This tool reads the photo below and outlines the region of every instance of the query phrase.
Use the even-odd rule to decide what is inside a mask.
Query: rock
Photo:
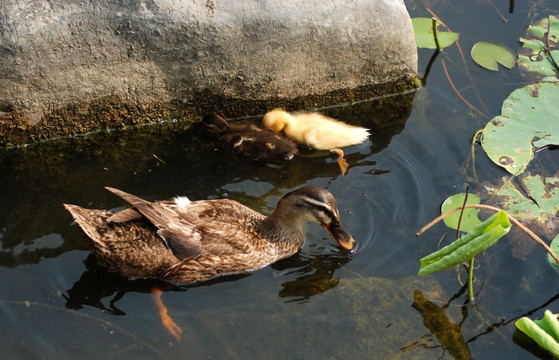
[[[250,0],[236,1],[196,1],[160,0],[132,2],[119,2],[100,0],[84,3],[67,0],[56,1],[6,0],[2,4],[0,55],[0,145],[14,144],[102,129],[173,118],[193,118],[213,110],[219,110],[226,116],[262,114],[271,107],[306,108],[407,90],[414,86],[417,75],[417,55],[413,31],[403,0],[378,0],[362,2],[342,1],[334,2],[288,0],[280,2]]]

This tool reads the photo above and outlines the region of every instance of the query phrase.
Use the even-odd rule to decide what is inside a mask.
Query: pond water
[[[499,113],[502,101],[524,81],[516,69],[492,73],[477,67],[467,56],[472,44],[483,39],[501,42],[515,51],[518,38],[536,14],[555,14],[543,4],[518,4],[513,13],[498,8],[509,20],[503,23],[488,1],[469,4],[434,1],[430,6],[453,30],[462,33],[460,39],[472,82],[468,80],[457,47],[449,48],[434,61],[424,88],[410,94],[324,109],[325,113],[341,120],[371,128],[373,134],[367,143],[345,149],[350,172],[341,176],[333,155],[306,150],[289,162],[263,164],[239,159],[222,149],[212,136],[180,122],[56,141],[1,152],[0,251],[0,346],[3,358],[49,359],[104,358],[288,358],[295,359],[386,358],[427,359],[443,358],[512,359],[547,357],[515,332],[514,321],[521,316],[541,317],[545,308],[558,309],[557,275],[547,264],[544,251],[538,247],[521,258],[512,256],[510,238],[501,240],[478,259],[475,284],[477,310],[468,304],[462,285],[466,273],[453,270],[418,278],[419,259],[455,235],[441,224],[416,239],[417,230],[439,214],[439,206],[446,197],[465,190],[471,137],[488,120],[475,113],[453,92],[442,67],[443,59],[455,84],[472,103],[491,118]],[[360,243],[353,255],[341,249],[319,225],[305,227],[306,242],[299,254],[250,274],[222,278],[189,286],[174,286],[152,281],[133,281],[105,272],[96,266],[81,232],[61,204],[71,203],[90,208],[121,209],[126,204],[103,188],[110,185],[152,200],[167,199],[179,194],[195,199],[232,198],[268,215],[282,195],[297,187],[311,184],[326,187],[336,197],[344,226]],[[150,290],[156,285],[165,288],[162,299],[182,333],[179,341],[162,326]],[[476,167],[480,180],[491,180],[506,174],[491,163],[477,147]],[[423,5],[409,1],[411,16],[429,16]],[[419,69],[423,72],[434,52],[420,49]],[[556,151],[541,154],[543,162],[557,161]],[[474,83],[485,105],[477,99],[470,84]]]

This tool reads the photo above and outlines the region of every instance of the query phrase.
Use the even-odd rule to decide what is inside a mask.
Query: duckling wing
[[[317,113],[300,113],[295,116],[296,122],[285,132],[289,131],[289,135],[299,142],[316,149],[329,150],[359,144],[365,142],[369,135],[369,130],[361,127],[350,125],[340,121],[326,117]]]
[[[231,132],[222,136],[222,140],[230,146],[233,151],[240,155],[257,160],[283,159],[288,160],[292,158],[297,152],[297,146],[294,141],[280,134],[269,132],[252,125],[246,126],[233,127]]]

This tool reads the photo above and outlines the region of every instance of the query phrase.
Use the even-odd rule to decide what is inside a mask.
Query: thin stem
[[[456,239],[458,239],[460,234],[461,223],[462,221],[464,210],[465,210],[464,205],[468,204],[467,203],[468,198],[469,194],[469,185],[468,187],[465,194],[464,200],[462,205],[462,209],[460,212],[460,213],[457,226]]]
[[[483,129],[480,129],[474,133],[471,144],[471,148],[472,168],[472,173],[474,178],[474,182],[478,184],[477,171],[476,173],[475,160],[475,143],[477,138],[483,133]]]
[[[468,297],[471,303],[472,302],[474,301],[473,282],[473,278],[474,260],[474,256],[470,261],[468,271]]]
[[[438,29],[437,31],[438,24],[437,19],[433,17],[432,20],[432,24],[434,39],[436,47],[437,50],[441,52],[442,48],[439,41],[438,34]]]
[[[534,233],[530,229],[525,226],[517,219],[511,215],[507,213],[508,219],[516,225],[527,234],[535,241],[544,248],[557,263],[559,263],[559,258],[544,241]],[[416,236],[421,236],[424,232],[443,219],[452,213],[461,209],[462,207],[458,207],[459,208],[452,209],[441,215],[426,225],[417,232]],[[463,206],[463,208],[478,208],[497,212],[502,210],[500,208],[488,205],[478,204],[470,204]]]
[[[457,89],[451,79],[446,66],[444,59],[441,59],[441,63],[446,76],[451,86],[454,91],[466,105],[486,119],[489,119],[489,117],[476,108],[476,107],[469,103]]]

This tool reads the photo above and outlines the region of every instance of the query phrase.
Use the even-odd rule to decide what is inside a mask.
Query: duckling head
[[[277,208],[280,212],[282,211],[289,212],[289,217],[300,224],[307,222],[313,222],[318,223],[326,229],[332,238],[338,242],[344,249],[350,250],[354,248],[356,243],[353,237],[345,231],[342,225],[340,216],[334,196],[330,192],[323,188],[315,186],[306,186],[295,190],[285,195],[280,201]]]
[[[229,130],[230,127],[226,120],[225,120],[216,114],[208,114],[202,119],[201,123],[209,132],[218,133],[223,133]]]
[[[285,127],[289,125],[293,122],[293,118],[290,114],[283,110],[279,109],[275,109],[268,112],[264,115],[262,122],[263,127],[268,130],[272,130],[274,132],[281,132]]]

